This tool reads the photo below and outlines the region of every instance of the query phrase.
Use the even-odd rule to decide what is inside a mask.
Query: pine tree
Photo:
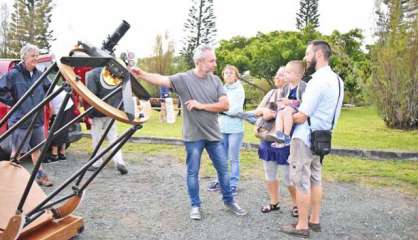
[[[0,58],[7,58],[8,56],[7,47],[8,43],[7,39],[8,29],[9,22],[8,24],[9,18],[9,11],[8,7],[6,3],[3,3],[0,7],[0,54]]]
[[[300,0],[300,6],[299,13],[295,14],[297,15],[296,20],[296,25],[299,30],[304,30],[302,29],[310,28],[313,30],[319,27],[319,21],[318,4],[319,0]]]
[[[51,22],[51,13],[53,8],[52,4],[52,0],[15,0],[13,7],[13,11],[9,28],[8,39],[8,50],[11,57],[19,57],[19,52],[22,46],[27,43],[31,43],[38,46],[43,52],[48,52],[51,46],[49,42],[55,40],[53,37],[53,31],[48,29]]]
[[[183,46],[181,54],[191,69],[194,65],[192,57],[193,57],[193,52],[195,48],[202,44],[213,44],[215,41],[217,31],[215,22],[216,18],[214,14],[213,5],[213,0],[192,0],[192,5],[188,13],[188,17],[184,25],[184,31],[186,32],[186,36],[183,42]]]

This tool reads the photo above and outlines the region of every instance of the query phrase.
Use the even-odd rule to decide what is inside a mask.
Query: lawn
[[[333,143],[334,147],[361,149],[369,149],[392,150],[418,152],[418,130],[410,131],[396,130],[387,128],[374,107],[355,107],[357,108],[343,109],[343,110],[336,129],[333,136]],[[151,118],[144,126],[144,127],[135,134],[135,136],[149,136],[175,138],[181,138],[182,130],[182,118],[178,117],[175,124],[161,123],[158,119],[158,112],[153,111]],[[258,143],[258,139],[253,135],[253,126],[245,122],[245,142]],[[119,133],[128,127],[124,124],[119,124]]]
[[[331,181],[355,183],[375,187],[383,187],[413,195],[418,197],[418,161],[375,161],[364,159],[335,156],[331,155],[326,157],[323,172],[324,180]],[[387,128],[379,117],[375,108],[371,107],[360,107],[356,108],[344,109],[333,137],[334,146],[348,148],[394,150],[418,152],[418,130],[410,131],[395,130]],[[134,136],[150,136],[172,138],[181,138],[182,124],[180,116],[174,124],[161,123],[158,119],[158,112],[153,112],[151,119]],[[134,152],[140,154],[160,156],[172,156],[184,163],[184,148],[180,146],[149,144],[139,144],[127,143],[124,147],[124,152]],[[243,179],[256,177],[263,180],[263,170],[256,151],[250,151],[242,150],[241,155],[241,173]],[[215,173],[210,161],[205,153],[202,163],[201,177],[214,177]],[[83,139],[72,145],[71,150],[91,152],[91,144],[89,139]],[[246,132],[245,137],[246,142],[258,143],[258,139],[253,136],[252,131],[253,126],[246,124],[245,128]],[[121,134],[129,125],[118,123],[118,130]]]
[[[418,161],[376,161],[354,158],[342,157],[330,155],[325,158],[323,170],[323,178],[328,181],[332,181],[354,183],[374,187],[383,187],[406,193],[413,196],[418,196]],[[127,143],[123,149],[124,154],[129,152],[141,155],[159,156],[163,157],[168,155],[178,159],[178,161],[184,163],[184,150],[183,146],[149,144]],[[263,179],[264,175],[262,165],[257,156],[256,151],[244,151],[241,151],[241,175],[242,179],[256,178]],[[206,153],[203,155],[201,169],[201,177],[215,177],[215,172]],[[91,139],[84,138],[79,141],[71,145],[71,151],[91,152]]]

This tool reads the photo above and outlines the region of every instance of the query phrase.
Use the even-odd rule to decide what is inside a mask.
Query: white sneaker
[[[192,207],[190,213],[190,218],[194,220],[201,220],[201,216],[200,207]]]
[[[103,160],[99,160],[97,161],[92,165],[88,168],[88,171],[96,171],[98,168],[99,170],[99,168],[103,162]]]

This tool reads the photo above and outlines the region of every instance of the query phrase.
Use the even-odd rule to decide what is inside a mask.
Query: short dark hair
[[[323,54],[326,59],[329,59],[331,55],[331,48],[329,44],[325,41],[321,40],[314,40],[310,42],[309,41],[309,45],[313,45],[315,48],[315,50],[319,49],[321,50]]]

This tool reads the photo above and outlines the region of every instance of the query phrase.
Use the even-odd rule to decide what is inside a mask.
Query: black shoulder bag
[[[337,102],[334,113],[334,116],[332,122],[331,129],[329,130],[318,130],[312,131],[311,126],[310,118],[308,117],[307,121],[310,128],[310,134],[311,150],[314,155],[316,155],[320,156],[320,163],[322,164],[323,159],[325,155],[330,154],[331,150],[332,130],[334,126],[335,118],[336,113],[339,101],[341,91],[340,86],[340,80],[341,79],[337,78],[338,82],[339,92]]]

